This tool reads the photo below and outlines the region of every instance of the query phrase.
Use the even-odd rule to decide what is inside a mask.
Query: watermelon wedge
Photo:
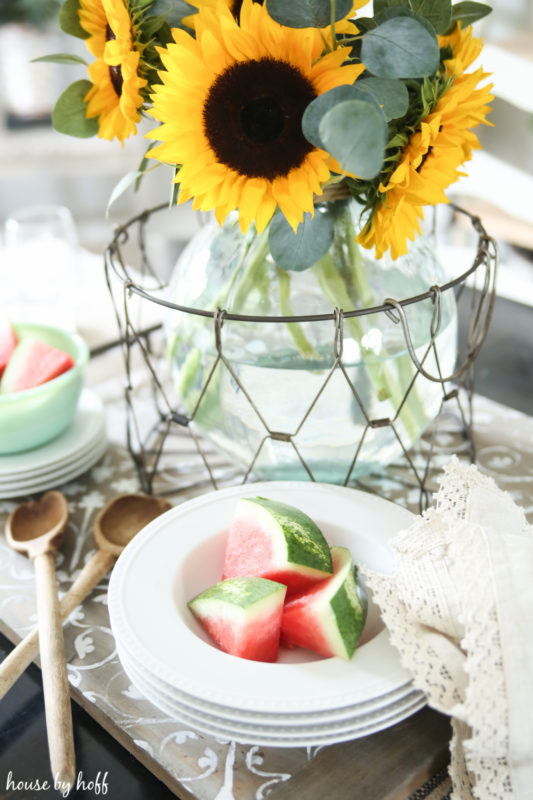
[[[247,659],[268,662],[276,661],[279,643],[281,618],[286,591],[286,587],[278,583],[258,577],[239,577],[220,582],[195,597],[187,604],[193,614],[211,637],[224,652]]]
[[[71,355],[31,336],[26,336],[20,341],[10,359],[0,383],[0,392],[4,393],[20,391],[34,387],[49,381],[70,369],[75,363]]]
[[[333,571],[330,549],[320,529],[305,513],[290,505],[259,497],[238,499],[229,531],[223,570],[223,579],[244,575],[263,577],[286,585],[288,596],[330,576]]]
[[[334,573],[332,577],[299,594],[286,602],[283,613],[281,636],[282,643],[290,647],[299,646],[309,649],[325,657],[338,656],[348,660],[352,657],[362,633],[366,618],[366,598],[361,598],[356,582],[356,575],[350,551],[343,547],[332,547],[331,552],[333,561]]]
[[[6,319],[0,319],[0,377],[1,377],[17,345],[18,340],[15,332],[9,321]]]

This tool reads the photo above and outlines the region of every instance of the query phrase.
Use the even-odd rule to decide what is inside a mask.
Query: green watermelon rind
[[[366,611],[361,597],[357,589],[355,571],[350,550],[344,547],[334,546],[331,551],[334,564],[340,561],[341,565],[321,598],[323,627],[323,634],[329,641],[333,652],[348,660],[352,658],[362,633],[366,619]]]
[[[280,624],[286,591],[286,585],[259,577],[243,576],[227,579],[218,583],[195,597],[188,604],[190,611],[221,650],[232,655],[259,661],[272,662],[276,659],[279,644]]]
[[[259,497],[254,498],[242,498],[239,503],[259,507],[264,512],[261,516],[264,527],[274,538],[280,551],[284,549],[287,566],[296,565],[299,571],[310,576],[321,575],[331,575],[333,571],[333,565],[329,546],[321,530],[311,518],[298,509],[281,502]]]
[[[204,609],[209,609],[212,613],[217,606],[220,610],[233,608],[246,614],[252,613],[259,607],[264,610],[269,599],[274,599],[277,604],[280,592],[286,593],[286,585],[261,577],[241,576],[239,577],[229,578],[212,586],[189,601],[187,605],[191,610],[200,612]]]
[[[314,611],[313,618],[328,646],[331,654],[348,660],[352,658],[364,628],[366,620],[366,611],[364,599],[360,594],[356,583],[355,572],[350,549],[333,545],[331,552],[335,570],[334,576],[325,582],[324,588],[318,589],[318,594],[310,593],[309,600]],[[307,597],[305,591],[295,603]]]
[[[366,620],[366,611],[357,591],[356,577],[357,573],[356,568],[352,567],[346,576],[344,582],[330,600],[330,605],[335,617],[336,627],[344,646],[346,656],[349,660],[354,654],[361,636]],[[350,622],[355,617],[355,626]]]

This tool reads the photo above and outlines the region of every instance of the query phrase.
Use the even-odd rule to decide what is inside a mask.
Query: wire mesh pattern
[[[400,300],[388,296],[381,305],[348,311],[337,308],[330,314],[287,316],[254,316],[229,313],[222,309],[193,308],[170,302],[165,293],[165,285],[160,283],[146,244],[146,224],[166,205],[145,211],[117,229],[105,255],[106,280],[115,311],[124,360],[127,415],[127,442],[144,492],[158,493],[157,476],[164,473],[168,488],[170,472],[175,472],[175,491],[192,485],[217,488],[228,483],[254,481],[254,469],[267,442],[276,442],[292,449],[308,480],[317,479],[300,446],[298,436],[332,380],[342,375],[343,385],[362,415],[363,423],[360,439],[351,443],[354,453],[343,480],[344,486],[362,482],[354,479],[365,441],[374,429],[389,428],[403,457],[386,470],[386,479],[418,491],[420,508],[426,507],[440,461],[439,453],[466,451],[472,461],[475,457],[472,435],[472,402],[475,360],[487,333],[495,295],[497,248],[478,218],[455,206],[455,212],[467,216],[477,236],[477,249],[471,266],[460,276],[441,286],[432,286],[424,293]],[[307,400],[303,416],[292,421],[290,430],[278,430],[269,424],[259,406],[227,356],[224,345],[224,327],[234,322],[250,324],[322,323],[331,321],[332,363],[319,386]],[[413,369],[412,378],[390,416],[375,418],[366,406],[358,386],[352,381],[344,354],[346,319],[382,313],[400,328]],[[146,303],[159,304],[175,313],[211,318],[215,357],[193,408],[186,411],[173,402],[163,334],[156,328],[144,329],[136,313]],[[231,465],[200,436],[194,424],[217,372],[226,371],[256,418],[263,435],[245,469]],[[426,381],[439,386],[440,404],[436,418],[415,447],[407,448],[399,419],[416,385]],[[455,368],[448,375],[443,368],[438,339],[442,321],[442,300],[446,292],[453,292],[457,303],[467,304],[466,325]],[[406,310],[410,305],[429,301],[432,306],[431,320],[423,354],[417,353]],[[129,267],[124,253],[127,244],[133,241],[140,260],[135,270]],[[365,487],[379,491],[380,475],[365,477]]]

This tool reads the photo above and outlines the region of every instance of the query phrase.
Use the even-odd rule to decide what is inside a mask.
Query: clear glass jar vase
[[[330,249],[313,267],[301,272],[281,270],[274,262],[268,248],[268,227],[260,236],[252,229],[243,236],[233,218],[220,227],[214,220],[199,231],[180,256],[171,280],[169,300],[184,307],[256,317],[278,317],[327,315],[327,319],[295,322],[214,320],[208,317],[172,310],[166,320],[168,352],[177,403],[198,431],[244,470],[261,480],[307,478],[339,484],[386,467],[414,444],[438,412],[444,395],[441,382],[429,380],[418,370],[408,350],[404,328],[391,310],[365,311],[381,306],[388,297],[399,301],[412,298],[446,282],[446,276],[436,258],[430,237],[421,234],[410,246],[408,254],[394,261],[376,258],[356,244],[361,209],[349,199],[319,205],[316,212],[332,215],[334,235]],[[457,315],[453,291],[441,293],[438,331],[435,326],[434,296],[402,306],[414,352],[426,372],[438,377],[452,374],[457,352]],[[342,316],[356,308],[362,312],[354,317]]]

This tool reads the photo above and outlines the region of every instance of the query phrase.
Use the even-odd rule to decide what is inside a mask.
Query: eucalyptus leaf
[[[386,78],[369,77],[357,80],[356,88],[367,93],[374,98],[382,109],[387,121],[401,118],[406,114],[409,104],[409,95],[406,85],[399,80]]]
[[[302,118],[302,128],[304,135],[308,141],[316,147],[323,149],[327,149],[326,145],[321,137],[319,128],[322,118],[335,106],[347,100],[362,100],[372,102],[379,108],[378,102],[373,96],[357,87],[363,81],[359,81],[356,85],[342,85],[334,88],[320,95],[311,102],[307,107]]]
[[[302,223],[298,226],[296,235],[282,213],[276,214],[271,222],[269,232],[269,246],[272,257],[280,268],[291,271],[302,271],[314,265],[327,252],[333,241],[334,230],[331,215],[317,208],[313,217],[310,213],[305,213]]]
[[[336,105],[324,115],[320,123],[319,132],[328,152],[336,159],[344,170],[364,179],[374,178],[382,169],[387,139],[387,129],[382,112],[371,103],[365,100],[348,100]]]
[[[148,40],[152,38],[165,24],[168,24],[166,15],[160,15],[158,16],[150,16],[142,26],[143,34]]]
[[[331,0],[282,0],[267,0],[266,4],[268,13],[275,21],[284,26],[294,28],[303,28],[310,27],[323,28],[331,24]],[[336,0],[335,7],[335,17],[337,21],[349,15],[352,9],[352,0]]]
[[[416,15],[425,19],[430,22],[435,31],[442,34],[448,29],[451,18],[451,0],[374,0],[374,14],[376,18],[380,19],[385,12],[389,11],[393,12],[400,7],[410,10]]]
[[[461,22],[463,28],[468,26],[488,15],[492,11],[491,7],[483,3],[473,2],[468,0],[465,2],[460,2],[452,6],[451,21],[449,30],[453,30],[457,22]]]
[[[84,98],[92,86],[90,80],[79,80],[70,85],[60,96],[57,101],[52,114],[53,127],[59,132],[81,138],[88,138],[98,133],[98,122],[96,118],[87,118]]]
[[[364,34],[369,30],[373,29],[377,27],[377,25],[374,18],[368,17],[358,17],[356,22],[357,28],[360,34]]]
[[[410,0],[374,0],[373,7],[374,13],[374,17],[377,17],[387,9],[394,7],[404,7],[412,10],[411,4]]]
[[[155,0],[150,9],[150,13],[157,17],[161,16],[165,17],[167,22],[170,27],[180,27],[183,17],[189,16],[198,12],[198,9],[183,0]]]
[[[87,39],[90,34],[81,26],[78,13],[79,9],[79,0],[65,0],[60,10],[59,19],[60,28],[67,34],[83,39]]]
[[[437,37],[431,34],[420,20],[406,16],[402,16],[387,21],[364,35],[361,54],[362,60],[368,70],[377,77],[400,78],[418,78],[432,75],[438,67],[439,59],[439,47]]]
[[[417,15],[408,7],[398,7],[394,6],[383,11],[377,16],[376,20],[380,25],[389,20],[393,20],[399,17],[409,17],[416,20],[421,25],[423,25],[432,37],[436,37],[436,30],[430,21],[423,16]]]
[[[451,0],[411,0],[411,7],[415,14],[423,17],[431,23],[437,33],[441,34],[445,33],[449,26],[452,12]]]
[[[109,214],[110,208],[117,199],[134,183],[138,180],[142,173],[137,170],[132,170],[125,174],[114,187],[109,198],[106,210],[106,218]]]
[[[80,56],[63,53],[58,53],[39,57],[31,60],[30,63],[41,62],[46,62],[64,64],[81,64],[87,66],[87,61]]]

